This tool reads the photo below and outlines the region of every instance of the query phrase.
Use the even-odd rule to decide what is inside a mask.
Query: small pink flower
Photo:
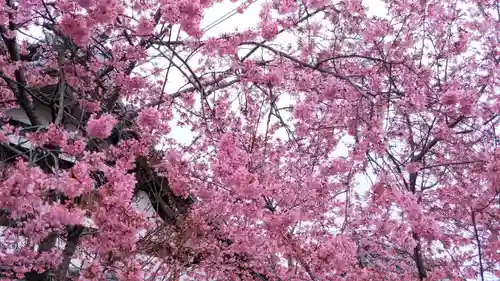
[[[83,8],[89,8],[92,4],[93,1],[91,0],[77,0],[76,2]]]
[[[139,113],[138,120],[142,126],[155,126],[158,122],[159,114],[158,110],[157,110],[153,108],[145,108]]]
[[[105,114],[98,118],[93,118],[88,121],[87,126],[87,132],[90,137],[102,138],[106,138],[110,135],[112,130],[114,126],[118,122],[113,116]]]
[[[82,107],[82,108],[91,113],[94,113],[100,110],[100,106],[98,103],[90,101],[85,100],[81,100],[80,103]]]
[[[9,138],[4,134],[2,134],[4,133],[0,134],[0,143],[7,143],[9,142]]]
[[[87,21],[82,17],[75,17],[67,15],[62,19],[60,24],[62,31],[73,39],[74,42],[79,45],[86,45],[90,38],[90,31],[87,25]]]
[[[262,36],[264,39],[268,41],[274,39],[277,35],[279,31],[278,26],[278,24],[274,22],[271,22],[271,23],[263,25],[261,30]]]
[[[374,184],[372,188],[373,188],[374,197],[377,199],[378,198],[383,194],[386,188],[385,188],[384,184],[380,183],[376,183],[378,184]]]
[[[455,94],[451,93],[449,94],[447,94],[442,97],[442,103],[445,105],[453,105],[457,103],[458,101],[457,96]]]
[[[61,146],[67,143],[67,138],[64,133],[60,130],[53,124],[51,124],[48,129],[47,134],[47,138],[48,142],[52,144],[57,146]]]
[[[410,173],[416,173],[419,169],[419,167],[417,163],[411,163],[406,166],[406,170]]]
[[[139,35],[147,35],[152,34],[154,30],[154,26],[152,22],[147,19],[144,19],[140,21],[136,29],[136,33]]]

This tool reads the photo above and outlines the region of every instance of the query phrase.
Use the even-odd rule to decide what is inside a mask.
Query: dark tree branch
[[[478,250],[478,255],[480,271],[481,281],[484,281],[484,269],[482,255],[482,248],[477,227],[476,218],[476,214],[473,210],[471,215],[473,226],[475,239],[477,244]]]
[[[15,78],[20,87],[15,86],[11,82],[6,80],[13,92],[17,102],[25,111],[27,116],[32,124],[33,125],[40,125],[41,123],[38,116],[35,114],[35,110],[33,104],[28,97],[25,91],[27,84],[24,74],[24,70],[20,68],[15,71]],[[4,26],[0,25],[0,33],[2,38],[5,43],[9,52],[11,60],[15,62],[22,60],[19,54],[19,48],[15,37],[10,39],[7,35],[8,31]]]
[[[56,272],[56,280],[63,280],[67,275],[71,259],[75,252],[79,243],[80,238],[82,234],[85,229],[83,226],[77,225],[79,226],[67,226],[67,238],[65,247],[63,251],[63,259]]]

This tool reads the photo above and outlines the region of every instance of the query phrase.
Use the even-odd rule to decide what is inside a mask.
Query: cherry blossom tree
[[[238,1],[186,0],[76,0],[3,0],[0,5],[0,105],[2,109],[0,211],[0,264],[2,280],[104,280],[112,276],[124,280],[284,280],[486,280],[488,274],[500,277],[500,148],[496,133],[499,128],[500,98],[499,88],[500,6],[498,0],[383,0],[384,16],[371,16],[361,0],[244,0],[230,16],[244,16],[250,7],[258,5],[261,11],[254,27],[212,37],[200,26],[206,11],[211,7]],[[141,194],[151,203],[153,217],[133,205]],[[179,140],[178,127],[190,132],[195,137],[187,143]],[[70,269],[72,261],[79,260],[82,268],[76,273]],[[171,83],[186,83],[180,90],[171,89]],[[288,43],[279,40],[283,35],[294,39]]]

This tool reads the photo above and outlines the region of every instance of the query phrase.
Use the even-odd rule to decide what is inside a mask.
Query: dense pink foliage
[[[116,125],[117,121],[113,116],[102,116],[98,118],[93,118],[87,122],[87,132],[89,137],[106,138],[110,135],[113,128]]]
[[[5,112],[16,107],[24,109],[33,126],[22,128],[18,123],[2,124],[1,143],[14,155],[2,159],[0,186],[0,266],[5,267],[2,280],[62,280],[67,274],[70,258],[84,262],[75,280],[98,281],[112,273],[122,280],[175,280],[182,274],[198,280],[353,280],[357,281],[408,280],[486,280],[488,275],[500,278],[500,182],[499,113],[500,10],[498,0],[384,0],[386,17],[370,17],[361,0],[293,0],[243,1],[232,17],[243,17],[251,6],[260,5],[259,18],[245,17],[243,21],[255,21],[255,27],[209,38],[201,24],[206,11],[220,2],[227,4],[237,1],[189,0],[26,0],[3,0],[0,4],[0,108]],[[132,205],[139,181],[136,176],[137,159],[147,159],[157,174],[165,176],[173,195],[196,198],[195,203],[169,222],[157,213],[152,219]],[[77,133],[63,124],[68,117],[56,105],[53,123],[44,128],[34,114],[31,88],[49,84],[73,88],[77,102],[90,114]],[[6,136],[24,136],[34,146],[22,156]],[[110,141],[126,125],[140,137]],[[76,158],[76,164],[66,169],[56,155],[61,152]],[[30,57],[29,42],[38,43],[37,58]],[[164,153],[152,157],[152,148],[160,144]],[[183,76],[184,82],[171,77],[173,71]],[[186,86],[175,90],[167,82]],[[34,153],[45,153],[44,159],[35,159]],[[117,100],[127,104],[118,111]],[[40,72],[42,68],[52,69],[57,73]],[[55,104],[63,100],[54,92]],[[97,185],[96,174],[105,179]],[[294,40],[284,43],[282,35]],[[40,168],[50,161],[50,168]]]

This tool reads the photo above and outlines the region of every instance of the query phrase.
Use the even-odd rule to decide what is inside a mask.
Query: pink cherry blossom
[[[83,8],[89,8],[92,4],[93,1],[91,0],[79,0],[77,1],[78,5],[79,5]]]
[[[435,0],[420,1],[302,0],[237,1],[233,0],[165,0],[153,1],[53,0],[49,1],[3,1],[0,5],[0,128],[0,263],[2,280],[172,280],[199,280],[308,281],[326,280],[385,281],[485,280],[499,274],[499,187],[500,177],[498,65],[498,5],[495,1]]]
[[[107,138],[110,134],[114,126],[118,121],[113,116],[109,115],[103,115],[98,118],[95,116],[88,121],[87,126],[87,131],[89,136],[99,138]]]

